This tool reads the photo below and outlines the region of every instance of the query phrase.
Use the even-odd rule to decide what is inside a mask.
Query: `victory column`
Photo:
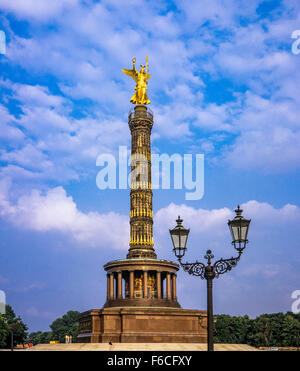
[[[125,342],[129,343],[140,342],[186,342],[201,343],[206,342],[207,335],[206,326],[206,311],[182,309],[177,300],[177,273],[179,265],[171,261],[158,259],[154,249],[153,234],[153,221],[151,171],[151,142],[150,138],[153,125],[153,114],[147,106],[150,102],[147,93],[147,84],[150,77],[147,57],[145,66],[141,65],[139,73],[135,68],[136,58],[132,59],[133,69],[123,69],[122,71],[136,82],[135,92],[130,101],[134,106],[128,117],[128,122],[132,137],[131,146],[131,179],[130,202],[130,234],[129,249],[126,259],[111,261],[103,266],[107,274],[107,299],[102,309],[96,309],[80,314],[78,342]]]

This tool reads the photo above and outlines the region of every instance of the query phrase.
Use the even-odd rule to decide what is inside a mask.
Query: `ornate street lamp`
[[[237,215],[235,217],[232,221],[228,220],[228,225],[230,229],[233,241],[232,242],[232,243],[237,251],[242,251],[246,246],[248,242],[247,238],[249,226],[251,220],[248,220],[244,218],[241,214],[242,214],[243,210],[241,210],[239,204],[237,208],[235,211]]]
[[[169,230],[171,235],[172,241],[174,247],[173,250],[175,254],[176,257],[180,260],[185,255],[186,247],[187,240],[189,232],[189,229],[185,229],[182,225],[182,220],[179,215],[177,221],[176,219],[177,224],[175,228],[173,230]]]
[[[185,271],[192,275],[198,276],[202,279],[206,279],[207,283],[207,327],[208,339],[207,341],[208,351],[214,351],[213,336],[213,312],[212,289],[212,280],[229,271],[236,266],[248,242],[247,238],[249,226],[251,221],[246,219],[241,215],[243,211],[239,205],[235,211],[236,215],[234,219],[228,222],[232,237],[232,243],[234,247],[238,252],[238,256],[227,259],[222,258],[218,260],[213,264],[211,263],[214,256],[210,250],[207,250],[206,254],[204,257],[207,261],[207,265],[197,261],[194,263],[182,263],[181,259],[183,258],[187,249],[186,245],[189,232],[189,229],[185,229],[182,225],[182,220],[180,217],[176,220],[177,224],[174,229],[170,230],[170,234],[172,239],[174,253],[183,269]]]

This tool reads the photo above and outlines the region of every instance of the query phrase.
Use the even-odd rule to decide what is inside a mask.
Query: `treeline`
[[[240,317],[225,315],[215,315],[214,341],[216,343],[247,344],[256,347],[300,347],[300,313],[296,314],[290,312],[285,313],[264,314],[259,316],[254,319],[250,319],[248,315]],[[70,311],[62,317],[56,320],[50,325],[52,332],[39,332],[31,333],[28,337],[33,344],[44,343],[48,343],[53,339],[64,343],[66,335],[72,335],[73,342],[77,341],[78,325],[77,319],[79,312]]]
[[[215,343],[247,344],[256,347],[300,347],[300,313],[297,314],[290,312],[285,313],[264,314],[259,316],[254,319],[250,319],[247,315],[243,316],[215,315],[214,340]],[[13,331],[13,341],[14,345],[28,343],[32,343],[33,345],[47,343],[54,341],[65,342],[66,335],[72,335],[72,342],[76,342],[78,331],[78,316],[80,313],[76,311],[69,311],[60,318],[53,321],[49,326],[52,331],[42,332],[42,331],[27,333],[27,327],[20,318],[16,316],[11,306],[7,305],[5,315],[0,315],[0,348],[9,348],[11,345],[11,334]]]
[[[42,343],[48,343],[51,341],[65,342],[65,336],[67,335],[72,336],[72,341],[76,342],[78,331],[78,318],[79,312],[75,311],[68,311],[66,314],[52,322],[49,327],[52,330],[48,332],[37,331],[39,332],[33,332],[28,335],[28,329],[19,316],[18,318],[10,305],[6,305],[6,314],[0,314],[0,348],[10,348],[13,341],[13,346],[27,343],[27,344],[31,343],[34,345]]]
[[[242,317],[237,317],[226,315],[216,315],[215,318],[214,339],[215,343],[247,344],[256,347],[300,347],[300,313],[297,314],[290,312],[285,313],[263,314],[253,319],[251,319],[246,315]]]
[[[43,332],[39,331],[30,333],[26,340],[34,345],[39,344],[45,344],[51,341],[58,341],[64,344],[66,335],[72,336],[72,342],[76,342],[78,331],[78,325],[79,327],[78,318],[80,312],[76,311],[68,311],[66,314],[52,322],[49,327],[50,327],[51,331],[47,332]]]

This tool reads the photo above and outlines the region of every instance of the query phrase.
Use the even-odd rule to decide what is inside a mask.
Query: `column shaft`
[[[150,139],[153,122],[153,115],[149,113],[146,106],[138,105],[130,115],[128,121],[132,137],[131,142],[131,167],[132,175],[136,173],[136,176],[132,176],[131,180],[130,203],[130,247],[126,258],[147,257],[156,258],[153,245],[153,231],[152,227],[153,221],[152,198],[151,171],[151,144]]]
[[[118,272],[118,296],[117,294],[118,299],[122,299],[122,272]]]
[[[114,298],[114,274],[112,273],[110,273],[110,299],[113,300]]]
[[[167,274],[167,299],[170,300],[171,300],[171,279],[169,271]]]
[[[107,274],[107,300],[111,299],[110,298],[110,274]]]
[[[176,290],[176,274],[173,274],[172,277],[172,299],[175,300],[177,299]]]
[[[162,294],[161,289],[161,272],[157,271],[156,274],[156,279],[157,283],[156,281],[157,293],[157,298],[160,299],[161,299]]]
[[[130,280],[129,284],[130,298],[134,298],[134,271],[130,271]]]
[[[144,271],[144,298],[148,298],[148,272],[146,271]]]

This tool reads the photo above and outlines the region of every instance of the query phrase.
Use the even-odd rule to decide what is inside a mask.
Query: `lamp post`
[[[183,270],[192,275],[197,276],[207,281],[207,332],[208,336],[207,343],[207,347],[208,351],[214,351],[213,334],[213,304],[212,289],[213,279],[229,271],[236,266],[248,242],[247,238],[249,226],[251,221],[244,218],[242,215],[243,209],[242,211],[239,205],[235,211],[236,215],[234,219],[227,222],[232,236],[232,242],[234,249],[238,252],[238,256],[227,259],[222,258],[212,263],[214,256],[210,250],[207,250],[204,257],[207,261],[207,264],[197,261],[193,263],[182,263],[182,259],[187,249],[186,246],[189,230],[184,228],[182,224],[183,221],[180,217],[176,220],[177,224],[175,228],[169,231],[170,233],[173,245],[173,250]]]

